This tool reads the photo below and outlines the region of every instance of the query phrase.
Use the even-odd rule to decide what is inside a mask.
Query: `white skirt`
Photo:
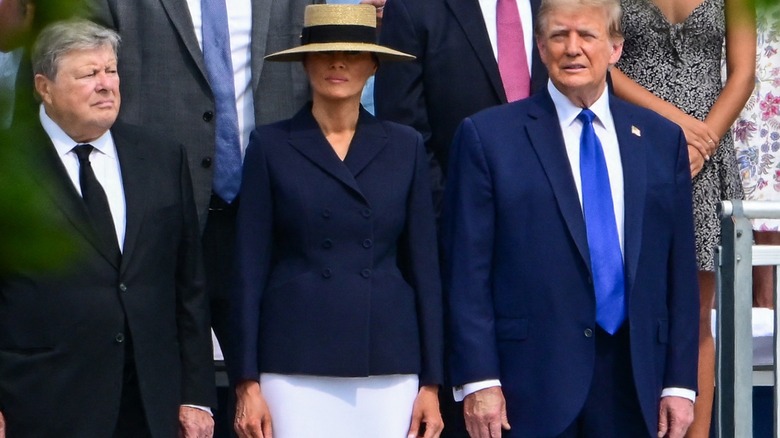
[[[357,378],[345,378],[264,373],[260,375],[261,390],[270,410],[274,438],[324,438],[328,437],[349,438],[406,438],[410,426],[413,404],[418,392],[418,377],[414,375],[394,375]]]

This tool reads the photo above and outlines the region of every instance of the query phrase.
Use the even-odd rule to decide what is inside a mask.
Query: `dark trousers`
[[[638,438],[650,436],[642,415],[633,379],[630,352],[628,322],[612,337],[600,328],[596,328],[596,358],[594,374],[589,395],[583,408],[576,420],[557,438],[623,438],[627,437]]]
[[[238,205],[238,199],[230,204],[213,194],[202,239],[207,288],[210,302],[211,323],[224,354],[229,355],[231,337],[230,332],[230,288],[232,284],[234,252],[236,236],[236,217]],[[234,391],[232,385],[226,389],[220,388],[219,405],[214,415],[215,423],[215,438],[227,438],[233,436],[233,420],[235,401]]]
[[[123,382],[120,405],[119,415],[114,433],[112,438],[150,438],[151,434],[148,426],[141,397],[134,360],[132,344],[128,335],[125,341],[125,360],[123,374]]]

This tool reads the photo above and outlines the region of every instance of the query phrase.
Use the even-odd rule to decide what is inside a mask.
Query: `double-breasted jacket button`
[[[361,271],[361,275],[362,277],[367,279],[370,278],[370,277],[372,273],[371,269],[366,268]]]
[[[365,239],[362,244],[363,247],[367,249],[371,248],[373,244],[372,240],[370,239]]]
[[[361,211],[362,216],[366,218],[370,218],[372,214],[372,213],[371,209],[367,208],[366,208]]]
[[[120,283],[118,287],[121,292],[125,292],[127,291],[127,287],[124,283]]]
[[[203,120],[207,122],[210,122],[214,117],[214,112],[212,111],[205,111],[202,116]]]
[[[326,268],[322,270],[322,276],[327,279],[332,277],[332,273],[331,269],[327,268]]]
[[[201,162],[201,167],[206,168],[207,168],[211,167],[212,163],[212,158],[207,156],[208,157],[204,157]]]
[[[593,336],[593,330],[589,328],[586,328],[584,331],[584,333],[585,337],[590,338]]]
[[[330,239],[324,239],[322,243],[322,247],[326,249],[328,249],[332,248],[333,244],[333,241]]]
[[[125,335],[121,332],[116,334],[114,339],[116,343],[123,343],[125,339]]]
[[[323,218],[327,218],[326,219],[331,217],[331,210],[327,208],[326,208],[322,210],[321,214]]]

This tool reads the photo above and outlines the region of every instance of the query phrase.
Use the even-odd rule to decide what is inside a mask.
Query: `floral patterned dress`
[[[780,4],[775,4],[757,15],[758,27],[756,70],[756,84],[752,95],[734,126],[733,130],[739,169],[747,199],[756,200],[780,201]],[[754,229],[763,231],[780,229],[780,220],[755,220]]]
[[[725,29],[724,0],[703,0],[682,23],[671,24],[651,0],[622,0],[623,14],[622,24],[625,40],[622,57],[616,66],[626,75],[657,96],[673,104],[693,117],[703,120],[718,97],[722,88],[721,67]],[[693,180],[693,195],[697,258],[699,271],[714,271],[714,250],[720,240],[720,224],[716,209],[722,199],[742,199],[743,191],[738,172],[732,136],[729,131],[721,140],[717,151]]]

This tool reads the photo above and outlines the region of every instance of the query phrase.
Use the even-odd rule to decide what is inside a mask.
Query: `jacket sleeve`
[[[400,242],[400,252],[402,256],[404,274],[415,290],[418,325],[420,332],[421,364],[420,385],[431,385],[443,383],[443,315],[441,289],[435,222],[429,179],[428,166],[421,136],[416,134],[414,178],[406,207],[406,227]]]
[[[184,225],[179,245],[176,272],[177,323],[182,367],[182,403],[203,406],[216,406],[216,399],[210,322],[209,303],[205,283],[198,219],[193,197],[192,186],[186,153],[181,147],[180,178],[183,210],[182,214]]]
[[[467,383],[499,378],[499,362],[495,332],[495,317],[493,308],[491,268],[493,263],[495,220],[493,189],[490,171],[477,130],[471,119],[467,118],[461,124],[454,138],[442,223],[443,273],[444,294],[446,302],[449,346],[448,359],[451,382],[455,386]]]

